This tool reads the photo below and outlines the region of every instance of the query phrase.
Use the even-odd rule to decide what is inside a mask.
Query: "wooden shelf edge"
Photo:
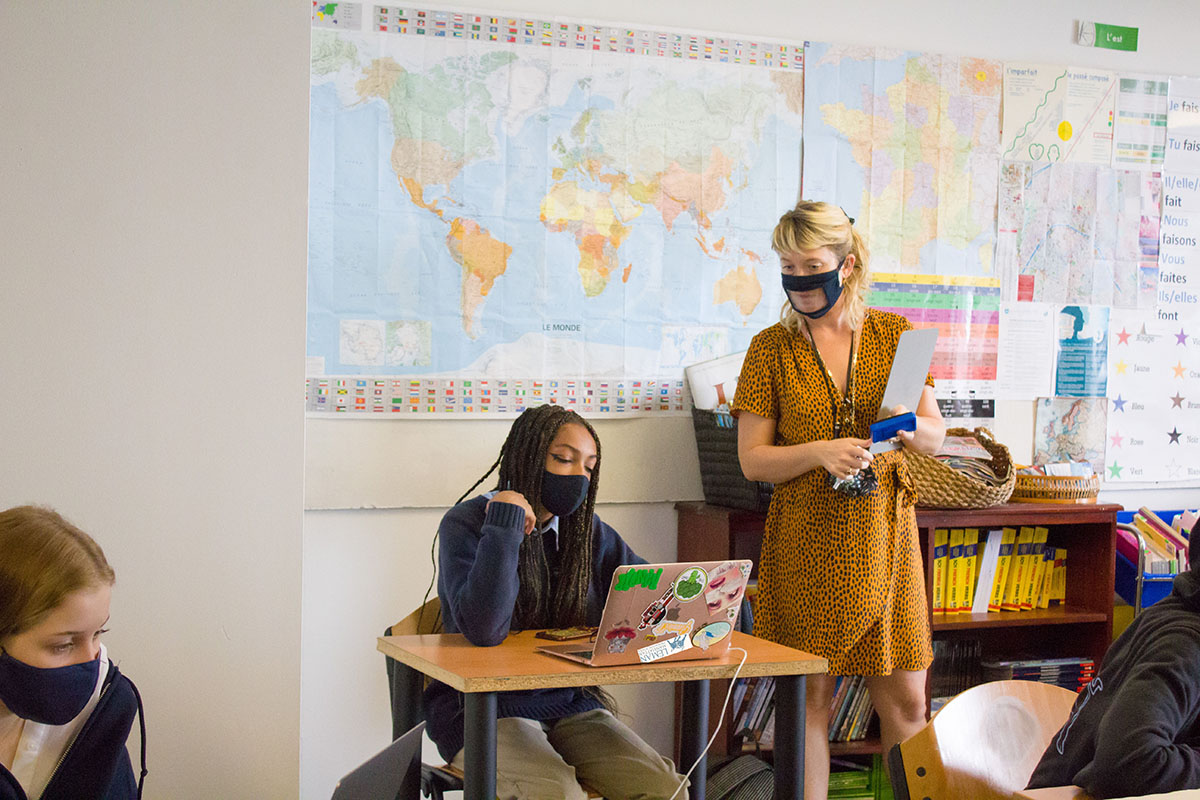
[[[863,740],[829,742],[830,753],[832,757],[851,755],[882,754],[882,744],[878,737],[870,737]],[[741,754],[760,754],[768,757],[774,751],[772,747],[756,748],[752,745],[743,744],[740,751]]]
[[[1060,607],[1027,611],[961,615],[949,615],[936,613],[931,615],[931,627],[934,632],[942,631],[1002,628],[1028,626],[1059,625],[1089,623],[1106,623],[1110,621],[1108,612],[1066,606]]]

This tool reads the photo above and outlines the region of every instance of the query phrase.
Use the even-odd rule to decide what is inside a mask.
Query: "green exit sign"
[[[1084,46],[1126,51],[1137,51],[1138,28],[1110,25],[1079,20],[1077,29],[1076,42],[1080,45]]]

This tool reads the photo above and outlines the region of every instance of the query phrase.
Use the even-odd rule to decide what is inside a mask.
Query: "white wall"
[[[390,731],[382,658],[372,651],[371,637],[419,603],[429,578],[428,546],[441,512],[493,462],[508,424],[498,421],[308,420],[306,507],[313,509],[305,516],[304,579],[302,795],[322,799],[342,772],[383,745]],[[730,32],[893,46],[909,49],[1200,76],[1200,54],[1191,40],[1200,23],[1200,3],[1152,1],[1133,6],[1112,0],[1047,3],[1042,0],[1013,0],[1003,3],[964,3],[958,0],[899,3],[882,0],[836,3],[812,0],[775,0],[741,4],[703,0],[620,1],[599,6],[575,0],[482,3],[480,8]],[[599,423],[606,461],[600,513],[647,556],[653,547],[669,558],[674,544],[674,501],[702,497],[689,419]],[[648,688],[636,697],[620,698],[646,739],[665,750],[670,744],[671,695],[669,689]],[[1083,49],[1069,43],[1076,18],[1140,27],[1140,52],[1133,54]],[[996,433],[1018,459],[1028,459],[1032,445],[1032,403],[1001,403]],[[1105,500],[1167,508],[1200,503],[1197,491],[1172,490],[1104,496]]]
[[[52,504],[98,539],[117,572],[108,647],[145,699],[149,747],[148,798],[293,798],[299,793],[300,622],[303,425],[301,394],[305,324],[308,4],[187,2],[0,3],[0,381],[5,406],[0,414],[0,508],[24,502]]]
[[[417,601],[429,568],[421,566],[439,510],[493,459],[499,435],[485,423],[436,423],[449,476],[442,487],[427,485],[431,452],[404,447],[428,436],[402,422],[386,423],[378,438],[390,446],[353,451],[340,463],[421,489],[405,509],[301,512],[303,426],[299,401],[303,361],[309,3],[126,0],[112,3],[0,3],[0,220],[0,386],[7,404],[0,418],[0,506],[35,500],[55,505],[99,538],[119,573],[110,646],[145,693],[150,731],[149,798],[326,798],[337,776],[383,744],[389,730],[381,659],[373,651],[373,636]],[[898,46],[914,49],[1200,75],[1200,55],[1193,45],[1200,5],[1180,0],[998,3],[775,0],[736,5],[710,0],[618,1],[600,7],[577,0],[503,1],[487,7],[660,25]],[[619,479],[607,468],[602,511],[647,556],[669,557],[674,521],[671,500],[699,496],[686,426],[674,429],[674,444],[648,458],[630,456],[654,422],[601,430],[607,458],[626,457],[634,471]],[[1141,53],[1085,51],[1068,44],[1075,16],[1141,27]],[[671,711],[662,696],[626,698],[647,738],[661,744]],[[326,422],[312,421],[309,435],[325,435]],[[1177,505],[1175,492],[1153,505]]]

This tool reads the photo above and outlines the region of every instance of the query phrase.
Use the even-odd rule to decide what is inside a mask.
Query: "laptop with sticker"
[[[615,569],[594,641],[537,647],[542,652],[592,666],[607,666],[716,658],[728,650],[752,567],[751,560],[624,565]]]

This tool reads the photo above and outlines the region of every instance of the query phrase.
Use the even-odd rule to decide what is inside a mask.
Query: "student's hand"
[[[873,455],[869,451],[871,439],[842,438],[823,442],[824,446],[820,454],[820,463],[830,474],[839,479],[851,478],[869,465],[873,459]]]
[[[488,503],[488,507],[493,502],[509,503],[521,507],[525,513],[525,518],[524,531],[525,535],[531,534],[535,527],[536,523],[536,516],[530,504],[523,495],[518,492],[510,490],[503,490],[494,495]]]

